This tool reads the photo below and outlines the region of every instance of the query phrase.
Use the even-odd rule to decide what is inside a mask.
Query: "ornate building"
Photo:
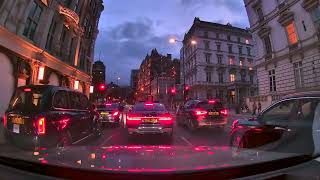
[[[91,67],[93,59],[95,41],[98,33],[98,24],[100,15],[104,8],[101,0],[2,0],[0,3],[0,65],[1,71],[0,77],[2,85],[0,99],[0,117],[7,107],[10,98],[16,87],[31,84],[47,84],[60,86],[64,86],[78,90],[88,95],[91,82]]]
[[[170,93],[170,89],[174,87],[177,80],[179,82],[180,77],[176,74],[180,74],[179,69],[180,68],[176,68],[178,60],[176,59],[172,60],[171,54],[167,54],[167,56],[164,56],[158,53],[156,49],[152,49],[151,55],[147,55],[141,64],[138,75],[138,84],[136,92],[137,92],[136,99],[139,100],[154,100],[159,101],[165,103],[168,101],[168,96]]]
[[[192,26],[184,37],[183,46],[180,52],[181,64],[181,83],[190,87],[189,98],[196,99],[196,98],[203,99],[218,98],[231,105],[244,101],[244,97],[255,95],[257,89],[256,84],[256,72],[254,68],[254,57],[252,40],[252,36],[248,30],[232,26],[230,23],[226,25],[203,21],[196,17]]]
[[[259,96],[250,99],[250,102],[257,101],[261,101],[263,108],[269,105],[274,101],[279,99],[287,94],[301,91],[316,90],[320,90],[320,50],[319,46],[320,34],[320,13],[319,0],[244,0],[250,24],[250,28],[255,42],[256,53],[256,61],[257,73],[259,81]]]

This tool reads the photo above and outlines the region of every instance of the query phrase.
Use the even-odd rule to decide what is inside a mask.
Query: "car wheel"
[[[61,148],[63,147],[70,146],[72,144],[72,140],[71,135],[69,131],[67,131],[63,133],[62,134],[57,144],[57,148]]]
[[[92,130],[95,137],[100,137],[102,134],[102,123],[98,120],[97,120],[95,116],[93,122],[94,123],[93,126],[93,130]]]
[[[195,124],[192,120],[193,119],[189,119],[188,122],[188,127],[191,132],[195,132],[197,130],[197,126]]]

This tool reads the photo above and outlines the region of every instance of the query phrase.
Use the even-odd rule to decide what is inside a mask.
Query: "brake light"
[[[116,111],[112,113],[113,118],[114,117],[119,115],[119,111]]]
[[[104,104],[107,106],[111,106],[113,104],[109,103]]]
[[[31,92],[31,88],[26,88],[22,91],[27,92]]]
[[[7,121],[6,114],[4,114],[3,121],[3,125],[6,129],[7,125]]]
[[[127,115],[126,122],[127,125],[136,125],[140,124],[141,120],[142,120],[141,117],[136,116],[132,115]]]
[[[37,122],[37,126],[38,134],[40,135],[44,135],[46,132],[45,118],[44,117],[40,118]]]
[[[169,114],[165,114],[161,116],[159,116],[159,121],[172,121],[173,119],[171,115]]]
[[[213,100],[209,100],[208,102],[209,104],[213,104],[217,101]]]
[[[208,111],[204,110],[195,110],[194,113],[196,116],[202,116],[208,114]]]
[[[220,111],[221,114],[226,116],[227,114],[228,116],[228,110],[226,109],[224,109]]]
[[[155,104],[151,103],[145,103],[145,106],[153,106]]]

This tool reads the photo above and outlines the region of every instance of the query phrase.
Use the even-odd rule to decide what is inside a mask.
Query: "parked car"
[[[312,154],[314,145],[313,140],[315,138],[313,132],[316,128],[319,128],[320,112],[320,91],[316,92],[312,92],[298,93],[286,96],[286,97],[267,108],[255,118],[241,120],[237,120],[233,123],[230,135],[230,145],[237,148],[261,148],[265,150],[292,152],[296,153],[301,152],[306,153],[311,151]]]
[[[120,121],[122,118],[122,113],[124,109],[124,107],[122,104],[118,103],[105,103],[97,106],[97,111],[99,112],[101,120],[103,124],[103,125],[110,124],[115,125],[119,125]]]
[[[194,131],[199,128],[206,127],[215,127],[224,128],[227,123],[227,119],[228,111],[222,104],[219,100],[188,100],[185,105],[180,107],[177,111],[176,117],[178,126],[184,126],[188,127],[191,131]]]
[[[14,94],[5,115],[3,123],[5,128],[5,133],[8,140],[18,146],[25,147],[39,147],[46,146],[50,147],[55,146],[66,146],[92,135],[99,136],[101,135],[101,125],[98,114],[89,102],[87,97],[83,94],[67,88],[47,85],[33,85],[29,86],[19,87]]]
[[[136,134],[164,134],[168,135],[168,137],[172,138],[173,132],[173,128],[174,120],[172,116],[163,104],[159,103],[143,102],[139,102],[134,105],[132,109],[127,115],[126,120],[126,124],[129,136]]]

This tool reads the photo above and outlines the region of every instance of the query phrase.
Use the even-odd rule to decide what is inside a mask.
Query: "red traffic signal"
[[[172,88],[171,90],[171,94],[176,94],[176,88]]]
[[[98,87],[99,91],[104,91],[106,88],[105,84],[100,84]]]

